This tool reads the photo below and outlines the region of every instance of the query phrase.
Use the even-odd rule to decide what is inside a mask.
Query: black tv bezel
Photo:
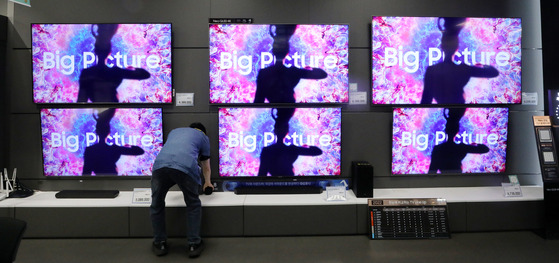
[[[41,137],[41,156],[42,176],[48,180],[102,180],[137,179],[151,179],[152,174],[146,175],[111,175],[107,174],[91,175],[46,175],[45,172],[44,140],[42,138],[42,133],[43,129],[42,124],[42,110],[65,109],[79,110],[94,109],[105,109],[109,108],[124,109],[159,109],[161,113],[161,134],[162,146],[164,143],[164,133],[163,112],[163,108],[159,107],[139,107],[130,105],[130,107],[114,107],[114,105],[106,105],[106,107],[97,107],[97,105],[92,105],[92,107],[68,107],[44,108],[40,109]]]
[[[84,106],[93,107],[102,107],[108,105],[108,107],[125,107],[138,104],[147,107],[169,105],[174,104],[175,99],[174,76],[173,72],[174,72],[174,42],[173,23],[169,22],[133,22],[113,23],[105,22],[93,23],[61,22],[59,23],[30,23],[30,37],[31,45],[30,50],[33,51],[33,25],[84,25],[107,24],[130,25],[150,24],[157,25],[169,25],[171,29],[170,31],[171,43],[170,49],[171,61],[170,65],[171,67],[171,100],[168,102],[115,102],[117,103],[109,102],[40,102],[36,102],[34,94],[35,88],[33,66],[34,61],[31,58],[30,65],[31,71],[32,103],[41,107],[64,107],[64,105],[76,105],[76,107]]]
[[[514,103],[475,103],[453,104],[428,104],[414,103],[416,104],[408,103],[374,103],[374,92],[373,69],[374,71],[373,63],[372,50],[371,48],[370,60],[371,70],[371,75],[370,92],[369,101],[372,107],[428,107],[432,106],[437,107],[442,107],[446,106],[459,107],[463,106],[466,107],[475,107],[479,106],[492,107],[508,107],[512,105],[522,105],[522,97],[520,98],[520,102]],[[373,21],[375,17],[396,17],[423,18],[453,17],[458,18],[475,18],[498,19],[502,18],[505,19],[516,19],[520,20],[521,28],[523,28],[522,23],[522,17],[509,17],[479,16],[409,16],[387,15],[372,15],[371,18],[371,24],[370,31],[371,37],[370,44],[372,48],[374,39],[373,38]],[[520,86],[519,93],[522,94],[522,73],[520,77]],[[520,63],[521,71],[522,72],[522,67],[523,61],[521,53],[521,59]],[[522,54],[522,36],[519,45]]]
[[[504,165],[505,165],[505,170],[501,172],[486,172],[482,173],[478,172],[472,173],[458,173],[454,172],[444,173],[429,173],[429,172],[421,174],[420,173],[400,174],[395,174],[393,168],[394,160],[393,156],[394,147],[392,143],[390,152],[391,153],[390,162],[390,177],[424,177],[447,176],[458,176],[462,177],[471,176],[499,176],[506,175],[509,168],[508,162],[509,154],[509,143],[510,109],[509,107],[490,107],[486,105],[479,105],[475,104],[471,106],[469,105],[460,105],[463,107],[453,106],[449,106],[439,105],[435,104],[435,106],[420,106],[412,107],[414,106],[404,107],[393,107],[392,110],[391,133],[392,142],[394,141],[394,110],[402,108],[410,108],[414,109],[423,108],[435,109],[454,108],[485,108],[489,109],[498,108],[507,109],[507,140],[506,145]]]
[[[266,176],[262,177],[256,176],[225,176],[221,175],[221,165],[219,155],[218,156],[218,177],[214,179],[221,181],[238,181],[245,182],[247,181],[252,182],[256,181],[279,182],[293,182],[314,181],[322,179],[327,180],[332,180],[349,177],[342,174],[342,135],[342,107],[334,106],[321,107],[316,105],[297,105],[285,106],[287,105],[279,106],[272,106],[268,103],[265,107],[261,106],[243,107],[218,107],[218,127],[220,122],[219,113],[219,109],[226,108],[244,108],[242,109],[251,108],[261,109],[284,108],[314,108],[318,109],[325,108],[333,108],[340,109],[340,152],[339,164],[340,175],[306,175],[284,176]],[[218,152],[221,146],[221,142],[218,137]]]
[[[347,48],[348,54],[348,78],[346,86],[348,97],[348,101],[338,102],[315,102],[275,103],[255,103],[249,102],[245,103],[241,102],[211,102],[211,94],[208,99],[209,106],[226,107],[243,107],[247,106],[266,107],[274,106],[287,107],[294,104],[298,105],[302,105],[302,107],[307,107],[305,105],[311,106],[312,105],[321,105],[325,107],[332,107],[344,105],[348,105],[350,101],[349,94],[350,93],[349,88],[350,80],[349,82],[350,59],[350,50],[349,41],[350,23],[334,23],[330,24],[324,23],[315,23],[317,24],[305,23],[300,24],[294,23],[228,23],[209,23],[209,28],[213,25],[236,25],[257,26],[268,25],[266,26],[275,25],[340,25],[347,26],[348,34],[348,44]],[[208,28],[208,46],[212,45],[211,44],[211,40]],[[208,89],[210,95],[211,93],[211,80],[208,84]],[[209,59],[209,53],[208,56]]]

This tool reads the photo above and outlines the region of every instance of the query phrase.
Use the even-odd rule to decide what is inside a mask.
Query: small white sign
[[[345,201],[347,200],[346,193],[347,192],[346,187],[342,186],[328,186],[330,187],[326,187],[327,195],[326,201]]]
[[[522,104],[525,105],[537,105],[538,103],[538,97],[536,92],[522,92]]]
[[[357,83],[349,83],[349,90],[350,94],[352,92],[356,92],[358,91],[358,87]]]
[[[31,7],[31,0],[9,0],[12,2],[20,4],[26,6]]]
[[[356,105],[360,105],[367,104],[367,92],[350,92],[349,95],[349,104]]]
[[[194,106],[194,93],[176,93],[176,106]]]
[[[519,184],[519,181],[517,175],[510,175],[508,176],[509,178],[509,182],[512,184]]]
[[[502,183],[504,194],[505,197],[522,197],[522,194],[521,187],[519,184],[507,183]]]
[[[137,204],[151,204],[151,189],[149,188],[134,188],[133,192],[133,196],[132,203]]]

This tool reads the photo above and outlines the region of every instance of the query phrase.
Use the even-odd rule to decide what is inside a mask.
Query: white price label
[[[522,194],[521,187],[519,184],[507,183],[502,183],[504,194],[505,197],[522,197]]]
[[[149,188],[134,188],[133,194],[133,198],[132,203],[137,204],[150,204],[151,202],[151,189]]]

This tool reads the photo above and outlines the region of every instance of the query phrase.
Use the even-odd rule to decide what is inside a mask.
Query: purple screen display
[[[343,103],[349,101],[348,86],[348,40],[348,25],[296,25],[218,24],[210,24],[209,29],[210,103]]]
[[[32,24],[33,96],[35,103],[172,103],[172,88],[171,61],[172,55],[171,24]]]
[[[462,109],[454,108],[447,109],[443,108],[395,108],[393,114],[392,174],[397,175],[451,173],[457,174],[466,173],[500,173],[505,172],[507,140],[508,114],[508,108],[466,108]]]
[[[372,104],[521,104],[521,18],[472,18],[404,17],[372,17]]]
[[[119,108],[99,109],[86,108],[82,109],[41,109],[41,122],[44,171],[45,176],[135,176],[149,176],[155,159],[163,144],[162,127],[162,110],[158,108]]]
[[[222,177],[259,176],[331,176],[340,175],[341,133],[341,108],[286,108],[282,109],[264,108],[220,108],[219,113],[219,172]]]

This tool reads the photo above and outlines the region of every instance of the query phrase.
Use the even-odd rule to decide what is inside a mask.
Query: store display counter
[[[352,191],[347,191],[346,200],[339,201],[327,201],[327,191],[320,194],[286,195],[237,195],[231,192],[216,192],[208,196],[202,195],[203,211],[202,236],[281,236],[304,235],[347,235],[367,233],[367,198],[356,198]],[[0,201],[0,216],[8,216],[18,218],[28,222],[26,237],[38,238],[125,237],[148,237],[152,235],[149,213],[149,204],[133,202],[134,192],[122,190],[116,198],[102,199],[57,199],[54,192],[45,192],[39,191],[30,197],[18,199],[11,198]],[[544,217],[543,190],[538,186],[522,186],[522,197],[504,197],[502,187],[483,187],[374,189],[374,198],[388,199],[401,198],[442,198],[447,200],[451,232],[465,232],[537,229],[543,228]],[[169,236],[186,236],[186,220],[185,205],[180,191],[170,191],[166,199],[167,227]]]

